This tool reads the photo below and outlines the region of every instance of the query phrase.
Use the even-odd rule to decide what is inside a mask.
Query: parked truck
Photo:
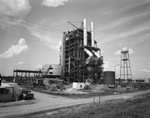
[[[32,91],[31,90],[26,88],[22,88],[21,93],[21,99],[33,99],[34,98],[34,94],[30,92]]]

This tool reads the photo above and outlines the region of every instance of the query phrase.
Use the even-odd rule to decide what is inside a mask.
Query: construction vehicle
[[[26,88],[22,88],[21,90],[21,94],[20,99],[33,99],[34,98],[34,94],[30,92],[32,91],[31,90]]]

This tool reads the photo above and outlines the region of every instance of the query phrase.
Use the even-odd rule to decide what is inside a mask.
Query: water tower
[[[120,65],[121,63],[120,68],[120,79],[122,79],[128,82],[132,81],[132,74],[130,60],[129,54],[129,50],[127,48],[123,48],[121,51],[121,61]]]

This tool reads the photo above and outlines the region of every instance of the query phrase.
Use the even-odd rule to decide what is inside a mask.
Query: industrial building
[[[47,78],[60,78],[61,76],[61,67],[62,69],[61,65],[57,64],[45,64],[47,65],[43,65],[42,68],[42,77]]]
[[[0,87],[0,102],[4,102],[18,100],[21,93],[20,88],[16,83],[2,83],[2,85]]]
[[[14,80],[13,81],[19,84],[24,84],[22,83],[26,84],[24,83],[29,83],[32,79],[37,78],[41,78],[42,74],[42,71],[40,70],[26,70],[17,69],[13,70],[13,76]]]
[[[91,24],[91,28],[88,32],[86,20],[85,18],[82,23],[80,28],[77,27],[72,24],[72,25],[77,28],[71,31],[65,32],[63,34],[61,49],[60,60],[60,64],[49,64],[43,65],[42,69],[37,71],[25,70],[17,70],[19,69],[14,70],[13,75],[16,80],[31,79],[31,77],[38,79],[39,78],[60,78],[60,79],[70,83],[75,82],[88,82],[86,81],[93,83],[101,83],[101,82],[103,75],[103,57],[101,54],[101,49],[97,47],[97,43],[95,39],[94,27],[94,23],[92,21]]]
[[[61,50],[61,59],[62,73],[62,77],[64,80],[72,83],[73,82],[85,82],[87,79],[90,80],[95,83],[99,83],[100,82],[103,75],[103,57],[101,56],[101,52],[100,48],[97,47],[97,43],[95,39],[94,38],[94,24],[95,23],[91,22],[91,29],[89,32],[87,29],[87,22],[84,18],[81,28],[77,28],[76,26],[76,29],[72,31],[64,32],[63,37],[62,45]]]

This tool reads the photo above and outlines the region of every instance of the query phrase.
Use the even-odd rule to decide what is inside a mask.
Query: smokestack
[[[63,67],[65,55],[65,43],[66,35],[65,37],[66,33],[64,32],[63,31],[63,36],[61,44],[61,64]]]
[[[94,47],[94,24],[95,23],[91,22],[91,46]]]
[[[66,34],[67,33],[63,32],[63,35],[61,47],[61,60],[62,72],[61,70],[62,77],[63,79],[65,69],[65,65],[64,67],[65,63],[65,44],[66,38]]]
[[[83,22],[83,31],[84,35],[83,36],[84,42],[84,46],[87,46],[87,32],[86,19],[84,17]]]

